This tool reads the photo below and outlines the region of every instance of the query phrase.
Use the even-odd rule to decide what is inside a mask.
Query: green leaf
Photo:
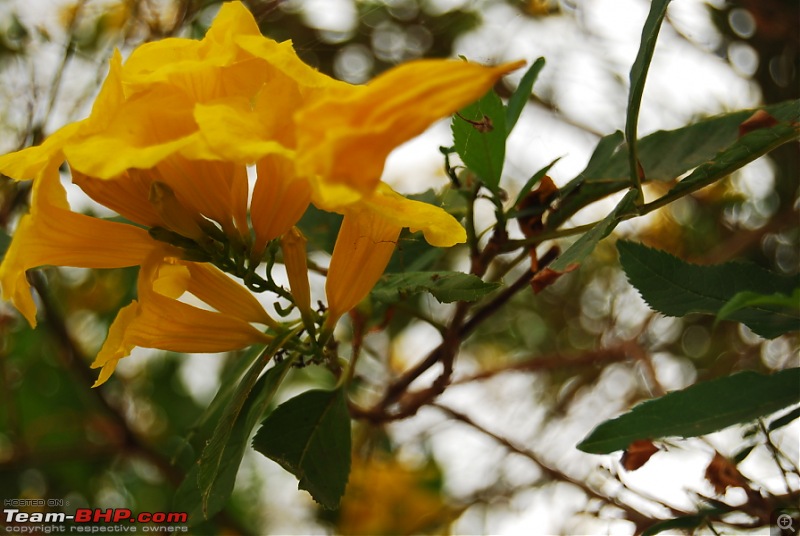
[[[558,157],[537,172],[526,181],[519,193],[515,201],[513,206],[517,207],[520,203],[528,194],[541,180],[549,171],[562,157]],[[513,208],[507,215],[508,218],[520,216]]]
[[[603,454],[625,449],[634,441],[645,439],[653,440],[670,436],[693,437],[710,433],[735,424],[748,422],[777,411],[800,401],[800,367],[781,371],[768,376],[750,371],[743,372],[695,385],[640,404],[624,415],[602,423],[589,434],[576,448],[585,452]]]
[[[264,421],[253,441],[254,449],[278,463],[298,478],[299,488],[307,490],[317,502],[327,509],[337,509],[349,477],[351,454],[351,425],[344,392],[341,388],[333,391],[315,390],[305,392],[276,408]]]
[[[485,282],[475,275],[458,272],[436,271],[434,272],[409,272],[388,274],[384,275],[374,288],[371,295],[374,299],[388,303],[397,302],[412,294],[423,292],[429,292],[439,301],[443,303],[451,303],[457,301],[475,301],[499,287],[499,283],[491,283]]]
[[[218,422],[210,439],[206,445],[197,463],[197,486],[199,490],[204,518],[209,517],[211,495],[214,490],[215,483],[222,468],[228,465],[231,460],[227,459],[223,465],[225,451],[241,412],[260,376],[261,372],[271,359],[272,355],[289,339],[296,334],[297,329],[286,331],[275,338],[251,367],[237,386],[235,393]],[[252,425],[251,428],[242,432],[248,435],[252,429]],[[240,455],[235,461],[237,466],[241,459]]]
[[[6,252],[11,242],[11,237],[3,231],[0,231],[0,261],[4,258]]]
[[[514,92],[509,99],[506,109],[506,135],[512,131],[520,116],[526,103],[529,99],[532,91],[532,88],[540,72],[545,65],[545,59],[541,57],[534,62],[521,79],[519,84]]]
[[[780,428],[792,422],[800,416],[800,407],[797,407],[784,414],[770,422],[768,426],[768,431],[772,431]]]
[[[627,112],[625,134],[629,149],[629,171],[632,185],[636,185],[640,183],[638,167],[639,166],[637,141],[638,118],[648,70],[652,59],[661,25],[665,16],[670,0],[652,0],[649,12],[643,28],[639,50],[632,66],[630,74],[630,87]]]
[[[578,264],[595,249],[596,245],[615,228],[627,212],[635,208],[634,204],[638,194],[637,190],[631,189],[618,204],[616,208],[600,222],[584,234],[553,262],[547,268],[557,272],[564,272],[574,264]]]
[[[735,170],[786,143],[800,138],[800,127],[797,122],[791,123],[779,123],[771,127],[757,129],[741,137],[723,151],[717,154],[714,159],[700,166],[668,192],[665,197],[674,198],[695,191],[731,174]],[[796,103],[796,107],[800,108],[800,104]]]
[[[674,529],[693,529],[697,528],[704,523],[707,517],[724,513],[724,510],[714,509],[704,510],[696,514],[681,516],[671,519],[659,522],[649,527],[641,533],[641,536],[653,536],[667,530]]]
[[[711,266],[701,266],[685,262],[665,252],[631,242],[621,241],[617,244],[621,263],[631,284],[636,288],[650,307],[668,316],[683,316],[690,313],[716,314],[740,292],[747,291],[763,295],[776,294],[790,294],[800,286],[800,275],[784,276],[771,272],[753,264],[734,262]],[[767,338],[773,338],[797,327],[797,315],[784,309],[763,305],[752,305],[730,312],[728,318],[745,324],[756,333]]]
[[[223,509],[233,490],[238,470],[252,431],[261,419],[290,368],[293,359],[286,359],[274,366],[259,378],[242,408],[239,416],[231,428],[227,442],[224,446],[210,487],[201,489],[200,483],[210,471],[202,458],[193,466],[176,493],[175,508],[189,513],[189,518],[195,524],[211,517]]]
[[[800,330],[800,288],[796,288],[791,296],[778,293],[766,295],[750,291],[739,292],[730,299],[717,313],[717,321],[730,318],[736,312],[748,312],[752,315],[757,315],[758,324],[750,328],[759,333],[766,333],[769,338],[793,331]],[[752,320],[751,324],[757,321]]]
[[[644,170],[646,180],[672,181],[689,171],[711,161],[716,161],[718,155],[738,143],[740,125],[759,109],[752,109],[711,117],[681,128],[669,131],[658,131],[637,141],[638,158]],[[628,187],[630,183],[629,155],[621,133],[615,133],[601,139],[586,168],[574,179],[562,188],[559,209],[548,218],[548,229],[556,228],[583,207],[599,199]],[[775,128],[784,129],[800,121],[800,101],[789,101],[782,103],[760,108],[779,121],[778,125],[759,130],[771,131]],[[756,152],[751,155],[744,154],[745,161],[730,163],[728,173],[771,150],[771,144],[752,144],[748,149]],[[758,130],[741,137],[744,139],[759,132]]]
[[[505,119],[506,113],[502,101],[494,92],[490,91],[481,99],[460,111],[459,115],[454,116],[452,123],[452,128],[454,139],[454,147],[466,166],[477,175],[482,182],[493,192],[498,192],[505,155],[506,129]],[[485,130],[472,123],[480,123],[486,125]]]

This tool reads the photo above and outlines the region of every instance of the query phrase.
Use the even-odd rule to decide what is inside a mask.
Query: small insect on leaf
[[[631,443],[624,452],[620,460],[624,469],[628,471],[634,471],[642,467],[654,454],[660,450],[649,440],[638,440]]]
[[[458,113],[457,116],[474,127],[478,132],[482,133],[486,133],[490,132],[494,130],[494,126],[492,121],[490,117],[484,114],[480,120],[471,120]]]

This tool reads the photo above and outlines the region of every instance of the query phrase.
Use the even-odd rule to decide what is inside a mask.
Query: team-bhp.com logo
[[[187,532],[188,513],[183,512],[143,512],[135,514],[129,509],[122,508],[110,509],[96,509],[78,508],[72,516],[61,512],[25,512],[12,508],[4,509],[5,532],[26,534],[61,532],[110,532],[109,528],[98,524],[144,524],[140,532]],[[137,532],[137,525],[130,525],[126,528],[118,527],[112,532]],[[70,523],[69,528],[62,525],[66,523]]]

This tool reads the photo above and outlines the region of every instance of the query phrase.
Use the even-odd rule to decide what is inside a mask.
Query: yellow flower
[[[273,338],[252,326],[251,322],[274,326],[273,321],[252,294],[217,269],[207,264],[184,262],[163,251],[156,251],[146,259],[140,271],[138,281],[139,298],[121,310],[109,330],[108,336],[91,368],[103,368],[94,386],[99,386],[111,376],[119,360],[128,355],[135,346],[182,352],[218,352],[238,349],[257,343],[268,344]],[[187,292],[217,310],[212,312],[176,300]]]
[[[0,282],[3,298],[12,302],[32,326],[36,326],[36,307],[31,295],[31,290],[25,274],[26,270],[44,265],[49,265],[100,268],[116,268],[141,264],[157,244],[143,229],[129,225],[97,219],[70,211],[64,189],[59,180],[58,161],[44,168],[34,182],[30,214],[22,217],[0,267]]]
[[[269,242],[289,233],[310,203],[345,215],[326,287],[331,307],[329,326],[362,299],[381,275],[402,227],[423,231],[430,244],[446,247],[466,240],[464,231],[453,217],[438,208],[404,199],[379,181],[385,158],[392,149],[483,94],[504,74],[520,63],[489,67],[457,61],[425,60],[393,69],[366,86],[352,86],[317,72],[297,58],[290,42],[278,43],[261,35],[254,18],[240,2],[224,4],[203,40],[171,38],[137,47],[124,64],[118,50],[88,118],[60,129],[38,146],[0,157],[0,172],[19,180],[34,180],[31,212],[22,218],[0,269],[3,297],[11,300],[33,326],[36,311],[24,270],[46,265],[106,268],[141,265],[138,301],[121,310],[97,361],[103,382],[133,345],[182,351],[219,351],[266,340],[250,323],[277,324],[251,303],[250,315],[229,307],[228,299],[244,300],[242,286],[220,283],[201,291],[193,280],[210,281],[198,262],[207,261],[242,279],[248,288],[261,291],[269,286],[255,273]],[[131,224],[110,222],[71,212],[59,180],[59,167],[67,161],[73,182],[91,198],[129,220]],[[175,300],[176,294],[159,290],[179,272],[184,289],[218,311],[202,311]],[[309,316],[309,294],[296,277],[291,283],[301,309]],[[249,211],[247,166],[255,164],[257,175]],[[189,318],[193,322],[195,336],[189,336]]]
[[[383,273],[391,257],[401,230],[407,226],[412,232],[421,230],[429,243],[435,246],[448,247],[466,240],[465,230],[451,215],[436,207],[420,202],[406,199],[384,184],[380,184],[374,194],[345,210],[344,217],[333,252],[326,282],[329,315],[325,326],[329,331],[340,317],[354,307],[369,293]]]

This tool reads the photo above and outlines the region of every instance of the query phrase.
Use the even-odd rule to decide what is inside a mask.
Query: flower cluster
[[[120,311],[93,366],[102,368],[97,386],[107,380],[120,360],[136,346],[184,352],[217,352],[268,342],[280,324],[268,314],[250,292],[270,291],[294,301],[307,323],[313,324],[303,236],[294,226],[310,204],[344,215],[326,280],[327,309],[321,332],[329,333],[339,318],[365,297],[385,269],[402,228],[422,231],[430,245],[446,247],[465,241],[465,231],[453,217],[436,207],[404,198],[379,181],[386,157],[395,147],[484,94],[502,76],[520,63],[488,67],[461,61],[424,60],[401,65],[361,87],[339,82],[302,63],[289,42],[279,43],[262,36],[253,17],[241,3],[225,3],[203,40],[172,38],[139,46],[124,63],[118,51],[111,60],[110,69],[88,118],[59,129],[41,145],[0,157],[0,172],[18,180],[33,180],[30,213],[22,217],[0,268],[2,292],[35,327],[37,310],[24,271],[44,265],[102,268],[139,266],[138,299]],[[59,174],[66,161],[72,181],[94,200],[118,213],[129,223],[94,218],[71,210]],[[257,271],[279,242],[287,268],[291,294]],[[188,292],[208,307],[202,308],[178,299]],[[255,184],[249,196],[248,168],[256,170]]]

